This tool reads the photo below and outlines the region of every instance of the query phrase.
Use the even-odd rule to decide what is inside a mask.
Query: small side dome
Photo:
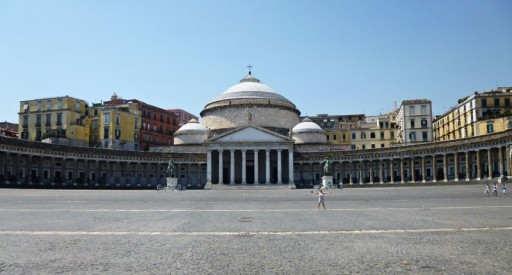
[[[318,125],[310,120],[309,118],[305,118],[302,122],[298,124],[292,129],[292,133],[324,133],[323,129]]]
[[[174,139],[174,145],[193,144],[201,144],[205,142],[208,137],[208,129],[202,125],[201,126],[196,119],[192,119],[175,132]]]
[[[313,122],[309,118],[305,118],[302,122],[293,127],[292,132],[292,136],[295,144],[327,144],[327,139],[324,130],[320,126]]]

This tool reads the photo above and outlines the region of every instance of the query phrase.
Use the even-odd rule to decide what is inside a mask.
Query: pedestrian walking
[[[503,196],[507,197],[506,196],[506,187],[505,183],[502,183],[502,190]]]
[[[327,192],[323,191],[324,188],[322,187],[318,189],[318,192],[311,191],[311,193],[317,194],[319,195],[318,199],[318,203],[317,207],[318,211],[321,204],[322,205],[325,211],[326,209],[324,201],[324,196],[325,194],[329,194],[329,192]]]
[[[485,193],[489,196],[490,196],[490,186],[487,182],[485,189]]]
[[[493,196],[497,197],[497,190],[498,188],[497,183],[494,183],[493,186]]]

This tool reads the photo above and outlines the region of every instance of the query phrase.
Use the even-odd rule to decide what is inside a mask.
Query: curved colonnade
[[[331,170],[335,183],[354,184],[393,184],[423,182],[458,181],[480,180],[498,177],[510,177],[512,169],[511,161],[512,129],[501,133],[455,141],[428,143],[411,146],[351,151],[337,151],[324,145],[294,145],[283,158],[278,158],[281,163],[273,164],[278,172],[277,184],[293,180],[297,188],[310,187],[321,182],[322,170],[322,162],[327,158],[332,162]],[[177,166],[178,183],[189,188],[204,188],[207,181],[208,169],[216,179],[227,178],[226,182],[235,183],[229,165],[225,165],[225,171],[218,166],[213,169],[207,165],[208,157],[212,157],[204,145],[187,146],[170,152],[141,152],[87,148],[47,144],[0,137],[0,187],[30,187],[87,188],[137,188],[144,189],[155,188],[157,184],[165,184],[165,173],[169,159],[173,158]],[[266,166],[262,164],[252,177],[253,181],[270,184]],[[262,153],[259,158],[263,160],[266,156]],[[293,160],[293,173],[290,173],[291,168]]]

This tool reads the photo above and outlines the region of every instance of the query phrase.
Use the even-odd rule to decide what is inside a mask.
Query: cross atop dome
[[[250,64],[247,66],[249,69],[249,73],[247,74],[251,75],[253,73],[251,71],[253,66]]]

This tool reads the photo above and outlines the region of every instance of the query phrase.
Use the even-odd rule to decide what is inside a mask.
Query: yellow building
[[[331,144],[342,145],[350,146],[352,144],[351,137],[351,129],[357,125],[357,123],[365,118],[364,114],[342,115],[338,115],[318,114],[317,116],[309,117],[309,118],[323,129],[326,135],[327,139],[327,144]]]
[[[444,114],[437,117],[434,121],[434,135],[436,141],[445,141],[454,140],[487,134],[489,131],[496,132],[506,130],[500,125],[506,125],[506,121],[501,118],[512,115],[512,107],[511,103],[512,97],[512,87],[499,87],[498,89],[481,93],[475,92],[475,94],[459,100],[459,104]],[[486,125],[496,125],[491,128],[488,130]]]
[[[370,149],[390,147],[396,142],[396,112],[391,112],[385,115],[371,116],[366,117],[364,121],[360,121],[357,126],[353,127],[351,130],[351,148],[355,150],[364,149]]]
[[[115,105],[93,104],[90,112],[91,124],[90,122],[91,138],[90,142],[92,147],[110,149],[138,150],[139,136],[139,132],[141,125],[141,117],[136,103],[127,103],[125,104]]]
[[[87,116],[87,103],[83,100],[67,96],[57,97],[20,101],[19,122],[18,130],[20,139],[35,141],[41,141],[46,139],[50,142],[55,142],[78,146],[88,146],[89,140],[89,130]]]

